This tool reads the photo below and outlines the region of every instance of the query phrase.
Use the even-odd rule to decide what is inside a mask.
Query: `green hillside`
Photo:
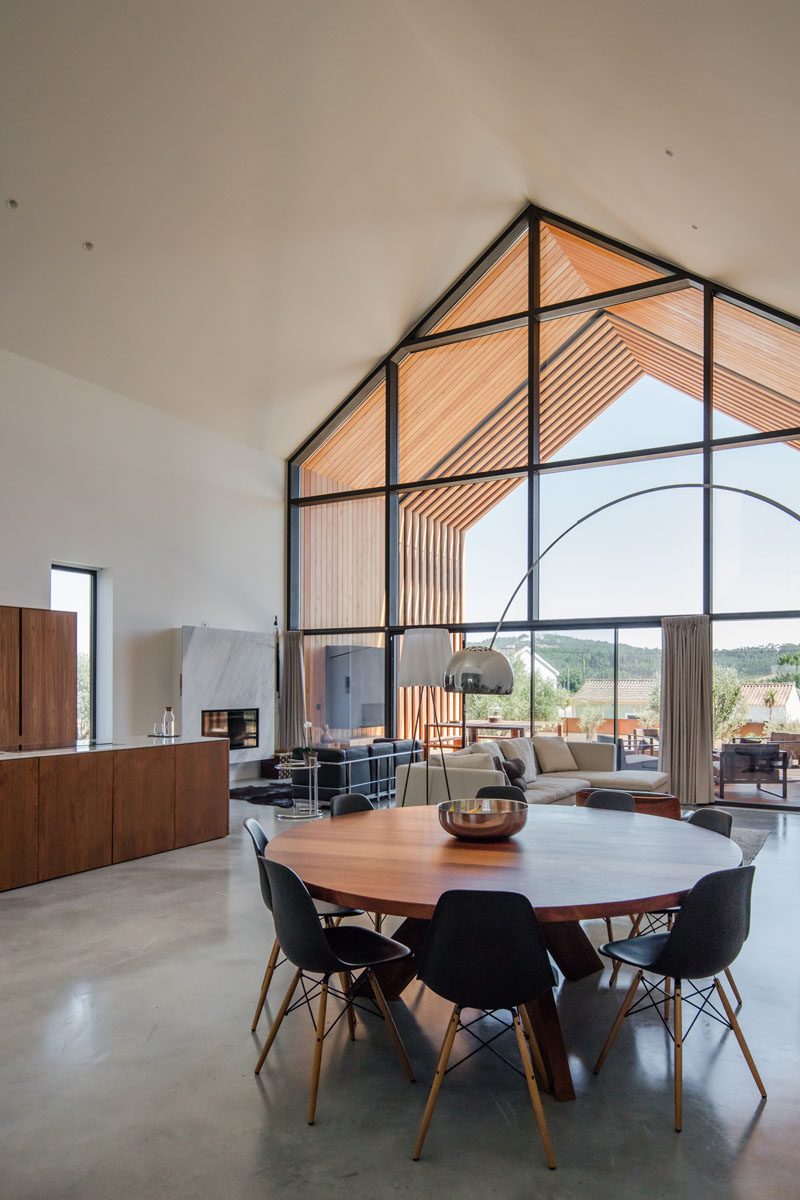
[[[559,672],[559,684],[571,691],[577,691],[586,678],[611,678],[613,674],[613,643],[597,639],[587,639],[545,632],[536,635],[535,651]],[[742,681],[793,675],[794,668],[779,664],[779,655],[800,653],[800,645],[792,643],[742,647],[714,651],[713,658],[715,666],[734,668]],[[619,676],[625,678],[646,678],[654,676],[660,669],[660,654],[658,650],[629,645],[621,639],[619,645]],[[495,645],[505,652],[530,647],[530,635],[501,635]]]

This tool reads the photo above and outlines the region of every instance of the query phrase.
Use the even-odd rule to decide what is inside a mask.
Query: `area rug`
[[[738,844],[742,851],[743,857],[742,865],[746,866],[751,864],[760,851],[771,832],[766,832],[738,827],[735,823],[732,828],[731,839]]]
[[[280,781],[276,781],[261,785],[249,785],[230,789],[230,797],[261,805],[272,805],[285,808],[292,807],[294,802],[291,796],[291,783]]]

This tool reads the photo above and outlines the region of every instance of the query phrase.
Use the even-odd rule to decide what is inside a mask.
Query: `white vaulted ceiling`
[[[800,240],[797,236],[800,9],[792,3],[735,0],[646,4],[638,0],[563,0],[557,5],[518,0],[154,0],[4,0],[0,20],[0,202],[13,197],[18,208],[0,207],[0,345],[25,356],[284,456],[294,448],[525,203],[533,201],[793,312],[800,312]]]

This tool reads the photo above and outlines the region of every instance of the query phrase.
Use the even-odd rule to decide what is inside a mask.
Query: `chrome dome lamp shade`
[[[444,673],[443,685],[446,691],[478,695],[482,694],[507,695],[512,692],[514,679],[512,667],[508,659],[500,652],[487,646],[468,646],[454,654],[448,663]]]

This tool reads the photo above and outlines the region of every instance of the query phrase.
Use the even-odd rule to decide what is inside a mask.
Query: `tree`
[[[560,712],[570,704],[570,694],[563,688],[546,679],[537,670],[535,674],[534,693],[534,718],[538,721],[556,721],[562,713]]]
[[[90,670],[89,655],[84,652],[79,652],[77,658],[77,734],[78,740],[89,739],[91,730],[90,707]]]
[[[712,688],[712,725],[714,741],[724,740],[730,737],[746,720],[748,707],[742,689],[737,671],[731,667],[718,667],[714,670]]]
[[[658,727],[660,723],[661,678],[661,677],[660,672],[653,677],[648,702],[648,707],[642,715],[642,719],[646,726],[651,726]]]
[[[769,716],[768,721],[771,725],[772,719],[773,709],[777,701],[777,694],[773,688],[770,688],[764,692],[763,698],[764,704],[769,709]]]
[[[779,653],[778,660],[779,665],[785,668],[789,668],[775,675],[775,682],[792,682],[800,691],[800,653],[792,652]]]
[[[587,704],[581,707],[579,719],[579,725],[581,729],[586,735],[588,740],[593,741],[599,725],[603,722],[604,718],[601,705],[597,704]]]

